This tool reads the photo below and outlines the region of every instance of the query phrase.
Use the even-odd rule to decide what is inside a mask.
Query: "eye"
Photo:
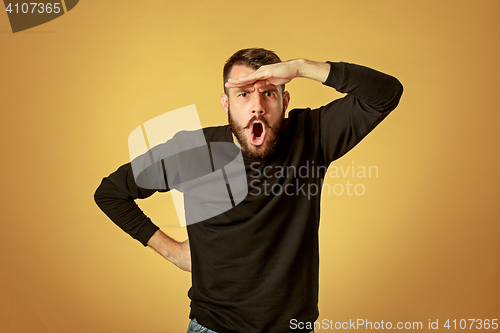
[[[239,94],[238,93],[238,97],[247,97],[248,95],[248,93],[247,92],[243,92]]]
[[[274,93],[270,91],[266,91],[268,92],[265,92],[265,96],[268,97],[273,97],[274,95]]]

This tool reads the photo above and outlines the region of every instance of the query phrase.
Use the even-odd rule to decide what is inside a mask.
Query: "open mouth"
[[[259,146],[263,144],[265,138],[266,132],[265,127],[263,123],[259,121],[255,121],[251,126],[250,139],[252,145]]]

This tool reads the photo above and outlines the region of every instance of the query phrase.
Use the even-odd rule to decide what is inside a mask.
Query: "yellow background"
[[[159,114],[191,104],[197,105],[203,127],[227,123],[220,103],[222,64],[236,50],[247,47],[269,47],[283,59],[302,58],[359,63],[396,76],[406,89],[399,107],[367,138],[334,165],[378,166],[379,178],[350,180],[366,186],[364,196],[323,195],[320,235],[320,319],[338,321],[362,319],[397,322],[438,320],[441,327],[446,319],[500,319],[499,139],[500,111],[498,100],[500,2],[496,0],[462,1],[225,1],[172,1],[86,0],[58,19],[18,34],[11,33],[6,13],[0,13],[1,204],[0,263],[0,332],[185,332],[188,323],[190,274],[177,268],[118,229],[95,205],[92,195],[102,179],[128,160],[127,136],[135,127]],[[318,83],[299,79],[287,86],[291,94],[291,107],[318,107],[341,95]],[[170,226],[175,212],[168,193],[142,201],[140,206],[168,233],[182,240],[186,230]],[[347,179],[327,179],[331,185]]]

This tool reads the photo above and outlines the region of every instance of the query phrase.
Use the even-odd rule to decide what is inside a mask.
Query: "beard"
[[[264,117],[260,115],[256,116],[254,115],[249,121],[246,126],[242,126],[236,123],[236,121],[231,117],[230,108],[228,111],[228,120],[230,129],[236,138],[242,150],[247,157],[258,159],[264,159],[273,154],[275,150],[280,137],[280,133],[284,119],[282,117],[279,122],[273,126],[270,125]],[[251,144],[249,137],[245,130],[250,128],[257,121],[262,122],[266,129],[266,135],[265,140],[261,145],[257,146]]]

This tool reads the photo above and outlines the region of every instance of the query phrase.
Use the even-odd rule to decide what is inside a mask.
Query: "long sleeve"
[[[324,84],[334,88],[338,91],[347,94],[344,98],[338,99],[319,109],[320,115],[321,147],[324,161],[326,165],[345,154],[364,138],[374,128],[397,106],[401,97],[403,90],[401,83],[394,77],[363,66],[341,62],[337,63],[329,62],[331,67],[329,75]]]
[[[145,215],[135,202],[135,199],[147,198],[157,191],[155,190],[149,190],[138,187],[134,179],[131,163],[127,163],[110,175],[104,178],[94,194],[94,200],[101,210],[118,226],[132,237],[146,246],[149,239],[159,228]]]
[[[134,200],[146,198],[158,191],[165,192],[174,189],[184,191],[182,185],[212,172],[208,147],[206,143],[206,139],[202,130],[180,131],[171,139],[154,147],[136,158],[130,163],[125,164],[109,176],[104,178],[94,195],[94,200],[104,213],[118,226],[132,237],[138,240],[145,246],[153,234],[159,229],[142,211]]]

